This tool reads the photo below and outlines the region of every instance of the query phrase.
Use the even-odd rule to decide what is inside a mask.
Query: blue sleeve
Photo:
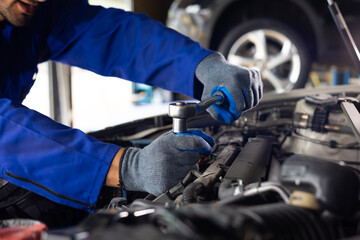
[[[63,7],[68,5],[69,0],[61,0],[62,14],[53,17],[52,27],[47,40],[51,58],[57,61],[87,69],[104,76],[113,76],[158,87],[192,96],[194,95],[193,90],[195,68],[200,61],[211,52],[202,48],[199,44],[173,30],[172,30],[142,14],[137,14],[117,9],[107,9],[97,6],[89,6],[86,0],[72,0],[67,8]]]
[[[47,117],[5,98],[0,98],[0,148],[0,177],[10,182],[39,194],[61,204],[89,211],[96,204],[98,196],[113,158],[120,147],[110,144],[103,143],[87,135],[79,130],[73,129],[59,124]]]
[[[39,32],[33,39],[38,61],[50,59],[90,70],[105,76],[114,76],[155,86],[193,96],[193,86],[195,67],[210,52],[202,48],[198,44],[142,14],[135,14],[116,9],[105,9],[101,7],[91,6],[84,0],[49,0],[44,3],[43,11],[39,11],[34,21],[34,27]],[[91,209],[96,202],[112,159],[120,147],[98,141],[77,130],[61,125],[46,117],[6,98],[0,98],[0,177],[23,188],[28,189],[59,203],[77,208],[86,210]]]

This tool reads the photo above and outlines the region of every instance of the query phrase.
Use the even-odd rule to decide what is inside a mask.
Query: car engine
[[[225,125],[213,120],[206,112],[187,120],[188,127],[200,129],[213,137],[216,142],[211,156],[199,160],[199,170],[190,172],[181,182],[158,197],[139,192],[117,191],[109,191],[103,194],[103,208],[78,225],[69,229],[53,230],[48,233],[47,239],[118,239],[122,237],[129,239],[249,239],[257,240],[302,239],[310,240],[353,239],[360,237],[359,182],[360,148],[355,126],[348,122],[349,113],[344,113],[340,103],[350,101],[358,110],[360,97],[360,87],[341,86],[336,88],[295,90],[289,93],[265,96],[256,108],[243,114],[241,118],[231,125]],[[169,116],[163,115],[116,126],[89,134],[103,141],[126,146],[144,147],[164,132],[171,131],[173,121]]]

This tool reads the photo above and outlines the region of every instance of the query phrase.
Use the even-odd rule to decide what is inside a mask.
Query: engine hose
[[[305,209],[281,203],[276,203],[274,204],[270,204],[252,207],[251,207],[246,210],[254,213],[261,218],[261,227],[266,229],[266,230],[272,237],[268,239],[274,239],[279,240],[283,239],[304,240],[330,240],[335,239],[334,233],[331,230],[320,217]]]
[[[197,202],[196,201],[199,194],[206,190],[211,190],[214,183],[218,181],[220,176],[222,175],[224,171],[223,166],[229,166],[234,160],[240,151],[239,147],[235,145],[227,145],[217,157],[216,159],[194,182],[185,187],[183,192],[182,201],[184,204]]]
[[[200,182],[193,182],[186,187],[183,192],[182,201],[185,204],[187,204],[196,202],[197,196],[205,189],[204,185]]]
[[[318,213],[294,206],[282,203],[274,203],[265,205],[251,206],[242,206],[230,205],[218,207],[211,204],[194,204],[181,207],[172,211],[171,216],[166,224],[169,230],[178,228],[177,229],[181,230],[179,226],[185,226],[198,236],[202,236],[203,239],[250,239],[273,240],[336,240],[332,227],[322,219]]]

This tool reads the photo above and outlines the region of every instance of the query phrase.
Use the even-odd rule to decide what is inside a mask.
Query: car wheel
[[[243,66],[250,67],[257,69],[261,72],[264,85],[264,92],[286,92],[295,88],[301,88],[305,86],[309,74],[311,63],[309,51],[304,41],[297,33],[281,22],[269,19],[258,19],[245,22],[229,31],[224,38],[219,47],[219,51],[227,58],[230,63]]]

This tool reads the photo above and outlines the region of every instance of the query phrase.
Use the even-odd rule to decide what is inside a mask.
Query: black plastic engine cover
[[[289,188],[314,193],[317,200],[323,209],[327,210],[335,214],[342,216],[346,216],[354,214],[358,208],[359,198],[359,175],[357,174],[355,169],[345,166],[340,165],[339,163],[303,155],[292,155],[283,164],[280,175],[280,181]]]

